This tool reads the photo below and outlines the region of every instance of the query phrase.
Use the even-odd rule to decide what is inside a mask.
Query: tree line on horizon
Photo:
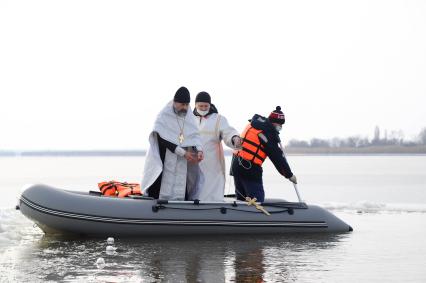
[[[289,140],[287,147],[308,148],[342,148],[346,147],[355,148],[378,146],[415,146],[426,145],[426,127],[422,129],[415,140],[405,140],[403,130],[389,132],[385,130],[383,135],[381,135],[380,127],[376,126],[374,132],[374,137],[371,139],[357,135],[358,136],[352,136],[345,138],[341,138],[337,137],[330,139],[313,138],[309,141],[293,139]]]

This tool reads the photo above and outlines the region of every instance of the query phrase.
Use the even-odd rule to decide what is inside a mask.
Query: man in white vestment
[[[177,90],[173,100],[168,103],[160,112],[156,118],[153,129],[149,137],[150,146],[146,156],[141,188],[144,194],[157,199],[174,200],[184,200],[188,198],[188,192],[192,191],[197,182],[196,178],[199,177],[188,173],[188,165],[200,162],[203,158],[203,153],[201,140],[195,116],[193,114],[189,105],[190,101],[190,94],[187,88],[182,87]]]
[[[238,132],[234,128],[230,126],[227,120],[224,116],[219,114],[215,105],[211,103],[211,96],[206,92],[201,92],[196,96],[194,114],[197,119],[197,125],[201,136],[204,153],[204,159],[199,164],[199,175],[197,179],[197,185],[189,198],[196,199],[203,201],[223,201],[224,197],[225,177],[225,162],[222,141],[229,147],[233,149],[239,149],[241,145],[241,139]]]

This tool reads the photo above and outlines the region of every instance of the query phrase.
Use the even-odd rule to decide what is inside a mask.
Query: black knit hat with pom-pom
[[[283,124],[285,123],[285,117],[282,111],[280,106],[277,106],[275,110],[271,112],[271,113],[268,118],[271,121],[269,122]]]

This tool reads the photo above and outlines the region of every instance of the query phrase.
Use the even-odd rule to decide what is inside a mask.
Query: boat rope
[[[159,209],[169,209],[182,210],[199,211],[216,210],[220,210],[222,214],[225,214],[228,210],[244,212],[251,213],[257,213],[255,214],[261,213],[265,213],[262,211],[252,211],[234,208],[223,207],[203,208],[192,208],[178,207],[165,205],[161,204],[162,205],[153,205],[152,209],[154,213],[155,212],[158,212]],[[267,212],[270,214],[275,214],[288,212],[291,216],[294,212],[293,208],[287,208],[280,210]]]

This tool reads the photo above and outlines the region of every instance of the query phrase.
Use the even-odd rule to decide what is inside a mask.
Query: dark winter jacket
[[[282,150],[279,145],[280,141],[279,133],[268,119],[262,116],[255,114],[251,120],[249,120],[253,128],[261,130],[267,141],[260,138],[259,139],[261,143],[264,147],[264,151],[270,159],[279,173],[287,178],[293,177],[293,174]],[[262,175],[263,171],[262,167],[253,163],[249,166],[248,162],[240,159],[234,154],[231,167],[231,175],[237,174],[251,180],[262,182]]]

